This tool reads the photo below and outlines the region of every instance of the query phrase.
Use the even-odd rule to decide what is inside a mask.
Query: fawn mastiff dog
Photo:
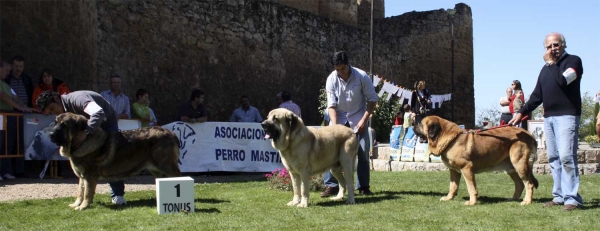
[[[149,170],[154,177],[174,177],[181,176],[178,164],[179,148],[179,141],[175,134],[168,130],[161,127],[148,127],[135,130],[116,132],[106,132],[99,127],[93,134],[86,135],[85,130],[87,126],[87,117],[70,113],[63,113],[56,117],[55,124],[51,131],[50,136],[51,141],[60,146],[59,153],[70,160],[73,171],[79,178],[79,183],[76,201],[68,206],[78,210],[86,209],[93,201],[96,187],[99,179],[104,179],[112,181],[135,175],[145,169]],[[74,142],[76,137],[87,136],[79,145]]]
[[[448,196],[440,198],[443,202],[454,198],[458,190],[461,174],[462,174],[466,182],[470,198],[465,205],[474,205],[477,201],[477,190],[475,178],[475,174],[487,171],[505,170],[515,183],[515,190],[512,200],[519,200],[525,185],[526,193],[520,205],[526,205],[532,203],[533,189],[538,186],[538,180],[533,176],[532,166],[537,157],[537,145],[533,136],[524,129],[515,127],[501,127],[480,132],[468,131],[462,129],[456,124],[436,116],[430,116],[423,119],[421,123],[414,128],[415,134],[423,139],[427,139],[430,152],[434,155],[441,156],[443,162],[450,170],[450,183]]]
[[[307,207],[310,189],[310,175],[318,174],[330,169],[332,174],[339,182],[339,193],[331,200],[341,200],[348,189],[348,196],[345,203],[354,204],[354,167],[359,145],[358,139],[350,128],[340,125],[329,126],[317,129],[313,128],[307,128],[303,123],[302,119],[298,117],[292,112],[286,109],[279,108],[270,111],[266,120],[261,124],[266,134],[265,138],[270,139],[273,147],[280,151],[283,164],[290,173],[293,187],[293,200],[286,204],[290,206]]]

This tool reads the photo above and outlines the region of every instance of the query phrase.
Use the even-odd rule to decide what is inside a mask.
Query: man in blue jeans
[[[118,132],[118,121],[117,116],[111,105],[98,93],[90,91],[77,91],[64,95],[59,95],[55,92],[46,91],[40,95],[36,103],[39,109],[47,114],[58,115],[69,112],[85,116],[88,120],[88,124],[85,133],[88,135],[93,133],[98,126],[108,132]],[[110,182],[112,203],[118,205],[125,205],[124,192],[125,187],[123,181]],[[79,140],[72,141],[79,143],[83,141],[87,136],[84,136]]]
[[[341,124],[352,128],[359,138],[360,145],[358,151],[357,176],[357,187],[360,194],[373,194],[370,190],[370,160],[369,156],[370,144],[368,132],[368,121],[377,103],[378,98],[371,80],[369,76],[363,71],[349,65],[348,58],[344,51],[334,53],[332,60],[335,69],[328,77],[326,82],[327,100],[327,108],[330,119],[330,125],[337,124]],[[321,197],[325,197],[338,194],[339,189],[338,182],[328,170],[324,175],[325,191],[321,193]]]
[[[551,167],[554,184],[552,190],[553,200],[543,205],[545,207],[552,207],[564,204],[563,211],[569,211],[579,208],[583,205],[582,197],[578,194],[579,182],[580,184],[577,158],[578,134],[581,112],[581,102],[580,85],[583,72],[582,61],[578,56],[568,54],[565,50],[566,44],[564,36],[559,33],[550,33],[546,38],[544,44],[546,51],[543,57],[546,63],[542,68],[535,87],[529,99],[518,113],[514,117],[508,124],[518,124],[521,120],[523,114],[527,114],[543,103],[544,111],[544,125],[546,140],[548,161]]]

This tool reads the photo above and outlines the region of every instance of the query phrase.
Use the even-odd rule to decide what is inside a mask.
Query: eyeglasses
[[[555,48],[556,46],[556,48],[560,47],[560,44],[558,43],[552,43],[554,44],[549,44],[549,45],[545,47],[548,49]]]

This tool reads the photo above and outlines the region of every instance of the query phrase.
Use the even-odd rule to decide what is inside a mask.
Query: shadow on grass
[[[398,194],[407,195],[416,195],[429,196],[433,196],[438,197],[445,196],[448,194],[446,193],[439,192],[425,191],[400,191],[402,192],[398,192]]]
[[[512,197],[494,197],[482,196],[478,196],[477,199],[477,204],[487,204],[508,203],[519,203],[523,200],[523,196],[518,200],[512,200]],[[532,205],[535,204],[539,204],[541,205],[545,203],[549,202],[553,199],[548,197],[540,198],[535,198],[535,196],[532,200]],[[460,198],[465,201],[469,200],[469,196],[464,196]]]
[[[381,201],[390,200],[400,199],[402,197],[398,196],[398,194],[402,194],[401,192],[389,191],[383,191],[379,192],[374,192],[373,195],[363,195],[355,194],[355,202],[360,204],[367,203],[376,203]],[[341,201],[332,201],[332,200],[317,202],[316,205],[321,206],[327,207],[332,206],[337,206],[345,204],[345,199]]]
[[[157,206],[156,202],[156,198],[153,198],[149,199],[143,199],[133,200],[127,201],[127,205],[123,206],[117,206],[109,203],[107,204],[103,204],[103,206],[108,207],[113,210],[120,210],[125,209],[129,207],[155,207]],[[225,200],[214,199],[208,198],[197,198],[193,201],[196,203],[209,204],[215,204],[228,203],[231,201]],[[196,209],[196,212],[204,212],[208,213],[221,212],[217,209],[213,208],[211,209]]]
[[[111,204],[112,203],[102,204],[106,207],[107,207],[112,210],[122,210],[131,207],[156,207],[156,200],[157,199],[154,198],[150,199],[145,199],[131,200],[126,202],[128,203],[124,206],[119,206]]]
[[[207,198],[196,198],[195,201],[195,203],[212,204],[228,203],[231,201],[226,200],[222,200]]]

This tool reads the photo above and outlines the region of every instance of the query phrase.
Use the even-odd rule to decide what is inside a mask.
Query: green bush
[[[598,143],[598,137],[595,135],[589,135],[585,137],[584,140],[587,144],[591,146],[593,144]]]
[[[597,116],[599,112],[599,103],[595,103],[593,117],[592,122],[589,126],[590,129],[589,134],[592,135],[598,135],[596,132]]]

